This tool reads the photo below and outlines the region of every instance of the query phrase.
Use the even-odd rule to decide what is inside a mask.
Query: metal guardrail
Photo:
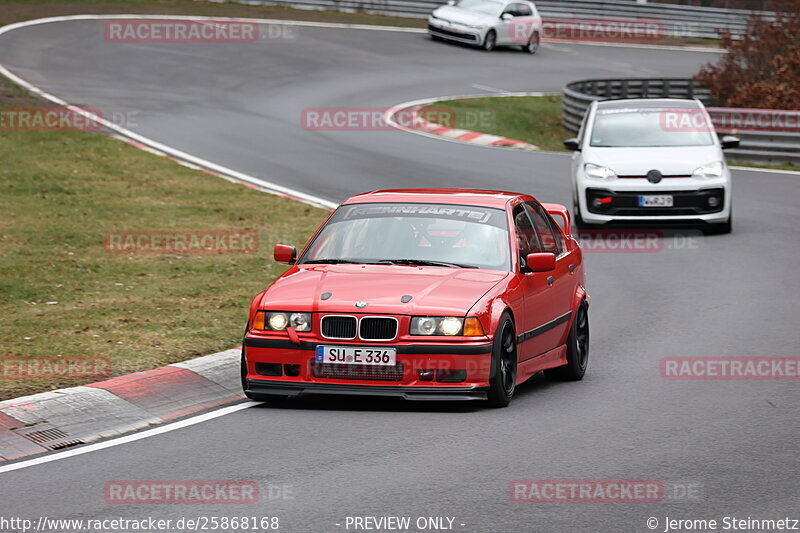
[[[630,0],[534,0],[546,24],[548,19],[611,20],[639,19],[653,21],[659,25],[661,37],[719,38],[719,30],[729,30],[735,35],[741,35],[746,29],[748,17],[754,14],[759,14],[767,18],[773,18],[774,14],[769,12],[656,3],[640,3]],[[221,2],[230,1],[251,5],[280,5],[308,9],[319,9],[387,15],[415,18],[425,18],[436,8],[444,4],[441,0],[216,0]]]
[[[564,88],[564,95],[562,107],[562,125],[570,132],[577,134],[585,113],[592,101],[599,100],[631,98],[696,98],[708,104],[710,100],[709,90],[689,79],[592,79],[570,82]],[[729,125],[737,123],[730,118],[743,114],[742,109],[730,108],[709,107],[708,111],[719,135],[732,134],[740,138],[741,142],[738,148],[726,150],[726,156],[732,160],[745,161],[764,164],[800,164],[800,128],[795,127],[793,131],[768,131],[732,129]],[[752,113],[760,110],[747,110]]]

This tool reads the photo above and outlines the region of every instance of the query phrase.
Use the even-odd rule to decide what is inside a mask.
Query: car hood
[[[657,169],[664,175],[691,175],[694,169],[705,164],[722,160],[722,155],[719,148],[713,144],[708,146],[676,147],[637,147],[611,148],[589,147],[584,154],[584,161],[607,167],[613,170],[618,176],[645,176],[649,170]]]
[[[509,272],[487,270],[385,265],[309,265],[294,267],[275,282],[262,297],[261,308],[274,310],[382,314],[463,316],[484,294],[508,276]],[[354,307],[357,301],[368,302],[364,309]],[[400,299],[405,295],[413,296],[409,302],[403,304]],[[332,293],[326,301],[321,299],[322,293]]]
[[[456,6],[443,6],[432,12],[437,17],[453,23],[472,25],[490,25],[495,23],[499,19],[491,15],[482,14],[460,8]]]

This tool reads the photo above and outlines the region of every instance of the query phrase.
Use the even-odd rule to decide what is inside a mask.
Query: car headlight
[[[466,318],[454,317],[413,317],[411,321],[410,334],[415,335],[432,336],[436,335],[453,336],[463,335],[464,336],[480,336],[484,335],[483,329],[478,319],[473,317]]]
[[[724,164],[721,160],[698,167],[693,171],[692,176],[696,178],[707,179],[712,179],[722,177],[724,170]]]
[[[476,29],[478,30],[486,28],[488,26],[485,24],[463,24],[464,26],[472,29]]]
[[[607,167],[597,165],[590,163],[585,163],[584,168],[584,173],[587,178],[601,180],[611,180],[617,177],[613,170]]]
[[[306,332],[311,331],[311,314],[298,312],[275,312],[259,311],[253,324],[254,329],[277,331],[284,331],[287,327],[292,326],[297,332]]]

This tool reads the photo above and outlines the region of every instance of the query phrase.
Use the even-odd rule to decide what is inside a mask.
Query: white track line
[[[728,165],[730,169],[745,171],[756,172],[768,172],[780,174],[796,175],[800,175],[800,171],[789,170],[779,169],[774,169],[754,167],[747,167],[731,165]]]
[[[227,176],[237,181],[251,184],[273,194],[288,196],[311,205],[332,209],[338,206],[337,202],[312,195],[259,178],[245,174],[179,150],[138,134],[130,130],[105,119],[92,112],[77,106],[72,105],[58,97],[44,91],[9,71],[4,65],[0,64],[0,73],[29,91],[51,102],[64,107],[125,137],[174,157]],[[122,15],[75,15],[77,16],[54,17],[21,22],[0,27],[0,35],[16,29],[42,24],[74,20],[123,19],[139,18],[148,19],[162,19],[166,18],[200,20],[220,20],[209,17],[177,17]]]
[[[197,424],[233,413],[260,404],[248,401],[206,413],[173,423],[121,437],[51,454],[38,457],[3,466],[0,466],[0,473],[8,472],[42,464],[128,443],[140,440]]]

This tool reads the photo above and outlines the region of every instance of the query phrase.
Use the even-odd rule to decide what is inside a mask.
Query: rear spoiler
[[[547,212],[556,222],[566,236],[571,236],[572,232],[571,227],[571,217],[568,209],[564,205],[551,203],[543,203],[542,206]]]

